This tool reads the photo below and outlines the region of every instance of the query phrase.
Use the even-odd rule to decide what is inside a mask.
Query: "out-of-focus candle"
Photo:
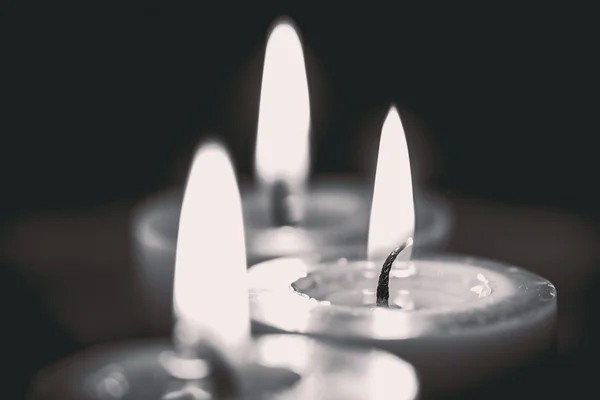
[[[414,399],[419,391],[416,375],[409,364],[387,353],[330,345],[307,338],[276,335],[254,339],[250,337],[249,305],[241,202],[232,166],[224,149],[218,143],[204,145],[197,153],[190,172],[183,202],[177,248],[174,290],[174,307],[178,328],[174,331],[175,349],[163,341],[134,343],[99,348],[79,355],[42,373],[34,384],[30,399],[179,399],[183,398],[248,399],[298,399],[365,400],[394,398]]]
[[[258,264],[249,270],[251,293],[251,314],[258,332],[281,332],[300,333],[383,348],[402,356],[414,364],[423,381],[423,392],[429,395],[447,395],[502,375],[551,353],[555,344],[556,292],[552,284],[545,279],[516,267],[474,258],[442,256],[411,260],[409,252],[402,253],[391,271],[389,281],[389,308],[376,307],[376,289],[383,261],[390,251],[413,237],[414,221],[408,153],[399,116],[392,107],[382,130],[367,248],[368,260],[360,257],[360,249],[335,262],[323,262],[314,259],[284,258]]]

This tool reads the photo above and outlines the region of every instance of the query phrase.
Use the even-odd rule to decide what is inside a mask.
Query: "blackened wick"
[[[394,262],[400,253],[405,249],[412,244],[412,240],[408,240],[408,241],[393,250],[386,259],[382,267],[378,282],[376,296],[376,305],[379,307],[389,307],[389,278],[392,266]]]

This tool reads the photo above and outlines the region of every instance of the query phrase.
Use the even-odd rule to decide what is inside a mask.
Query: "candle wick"
[[[395,248],[388,256],[384,262],[380,273],[377,287],[376,296],[376,305],[379,307],[389,308],[389,277],[391,270],[393,264],[400,253],[412,244],[412,239],[410,239],[400,246]]]
[[[296,226],[300,221],[300,215],[297,202],[290,189],[289,185],[282,180],[278,180],[273,185],[271,189],[271,208],[273,224],[277,227],[290,226]]]

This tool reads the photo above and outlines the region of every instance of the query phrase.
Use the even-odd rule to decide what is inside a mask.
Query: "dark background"
[[[457,229],[449,249],[511,261],[549,277],[558,286],[567,340],[566,353],[570,382],[583,383],[595,349],[594,303],[598,248],[597,126],[591,110],[597,110],[594,57],[598,45],[583,9],[507,7],[414,7],[400,2],[392,6],[371,2],[340,7],[307,4],[278,8],[258,4],[218,8],[205,5],[97,7],[53,4],[35,8],[8,6],[2,16],[0,154],[0,247],[3,336],[15,388],[25,386],[30,374],[47,363],[89,344],[145,335],[135,324],[136,297],[127,291],[135,280],[130,271],[127,231],[129,210],[135,203],[162,188],[182,182],[195,144],[208,133],[221,135],[233,153],[239,173],[251,173],[252,147],[256,128],[262,59],[267,31],[274,18],[283,13],[292,16],[303,33],[311,97],[316,173],[370,173],[364,144],[377,143],[381,123],[391,101],[399,105],[422,186],[446,196],[456,209]]]

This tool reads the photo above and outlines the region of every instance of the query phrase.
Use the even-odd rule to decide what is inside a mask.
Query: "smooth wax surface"
[[[317,400],[386,400],[390,398],[404,400],[417,398],[418,382],[413,368],[405,362],[385,352],[362,349],[354,349],[321,343],[301,336],[272,335],[254,340],[254,362],[243,367],[240,373],[244,390],[244,399]],[[186,387],[185,383],[170,377],[160,362],[171,349],[169,343],[165,341],[131,343],[96,348],[66,360],[41,372],[34,381],[28,400],[60,399],[65,400],[103,400],[108,399],[139,400],[157,400],[169,393],[177,393]],[[200,385],[194,390],[201,391]]]
[[[374,297],[380,266],[366,261],[342,261],[322,263],[294,258],[285,258],[258,264],[250,269],[251,312],[256,332],[278,332],[299,333],[386,349],[404,358],[415,366],[422,379],[424,391],[437,394],[473,385],[529,363],[552,352],[554,344],[557,306],[555,289],[549,281],[522,269],[476,258],[447,256],[395,264],[390,277],[390,309],[374,307]]]

